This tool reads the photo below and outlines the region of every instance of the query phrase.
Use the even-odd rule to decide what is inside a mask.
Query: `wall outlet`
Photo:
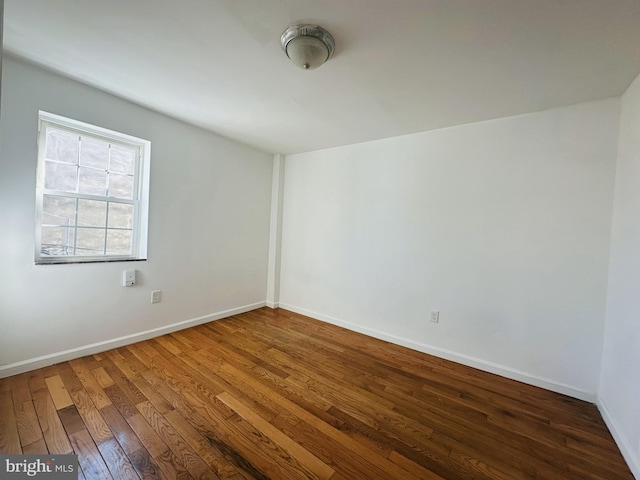
[[[430,313],[430,321],[433,323],[439,323],[439,311],[435,310],[431,310]]]
[[[160,290],[156,290],[151,292],[151,303],[159,303],[161,300],[161,292]]]

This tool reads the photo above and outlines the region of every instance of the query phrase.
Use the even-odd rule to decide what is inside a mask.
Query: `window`
[[[146,259],[148,209],[150,142],[41,111],[39,115],[39,129],[36,196],[36,243],[35,260],[37,264],[56,263],[135,260]]]

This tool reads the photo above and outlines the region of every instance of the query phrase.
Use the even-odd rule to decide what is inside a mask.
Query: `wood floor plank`
[[[262,480],[267,478],[250,460],[244,457],[242,453],[232,446],[224,441],[216,424],[212,422],[183,402],[175,402],[173,407],[177,408],[166,417],[172,424],[195,449],[199,448],[203,453],[203,457],[208,463],[211,469],[221,478],[253,478]],[[201,443],[200,439],[204,439],[205,443]],[[162,395],[170,393],[165,391]]]
[[[84,474],[88,478],[104,480],[112,480],[113,478],[106,465],[102,456],[90,436],[86,429],[74,433],[69,436],[73,449],[78,456],[78,460]]]
[[[422,477],[415,477],[398,466],[394,468],[390,462],[385,462],[382,468],[375,462],[371,462],[371,453],[369,456],[356,454],[351,448],[345,448],[344,444],[332,437],[320,431],[313,425],[301,420],[296,423],[291,423],[289,418],[278,416],[274,422],[274,426],[320,459],[336,471],[344,474],[352,478],[364,477],[370,480],[385,480],[389,478],[417,479]],[[355,438],[353,443],[359,443]]]
[[[267,439],[249,425],[241,422],[239,418],[230,421],[228,411],[219,409],[219,405],[209,403],[210,391],[201,392],[190,390],[189,386],[190,380],[180,380],[180,376],[161,355],[154,355],[151,360],[153,364],[161,367],[156,370],[159,377],[165,376],[168,385],[179,395],[185,399],[187,405],[183,405],[182,401],[175,402],[174,407],[187,412],[192,409],[201,420],[194,423],[204,434],[206,439],[227,457],[231,462],[242,470],[250,472],[255,478],[271,478],[279,476],[283,478],[295,478],[292,473],[279,467],[278,461],[282,462],[282,456],[278,455],[277,448]],[[261,443],[268,443],[268,448],[261,449],[255,442],[259,437]],[[188,421],[194,421],[194,415],[190,415]]]
[[[136,451],[137,452],[145,449],[135,433],[115,406],[109,405],[100,409],[100,414],[110,429],[110,430],[129,458],[133,461],[132,457]]]
[[[148,373],[148,369],[128,348],[118,349],[118,355],[115,362],[117,366],[121,369],[128,379],[142,395],[145,401],[150,401],[155,408],[163,414],[167,413],[172,410],[171,406],[161,395],[157,393],[143,377],[143,373]]]
[[[79,479],[209,479],[258,480],[312,478],[336,480],[476,480],[570,480],[634,480],[595,405],[381,341],[282,309],[261,308],[138,343],[0,380],[0,453],[77,453],[80,461]]]
[[[64,362],[56,365],[56,369],[61,378],[63,382],[65,387],[69,393],[71,395],[76,392],[85,390],[82,383],[71,366],[69,362]]]
[[[29,387],[29,373],[24,373],[11,377],[6,380],[8,386],[11,392],[13,401],[15,405],[18,405],[27,402],[32,401],[31,393]]]
[[[104,363],[104,367],[114,382],[114,384],[104,389],[106,393],[108,390],[117,387],[125,394],[129,402],[133,405],[146,400],[144,396],[129,379],[121,369],[124,368],[129,371],[125,362],[121,362],[117,359],[117,364],[112,361],[112,358],[119,359],[120,355],[116,352],[107,352],[108,358]]]
[[[185,467],[178,459],[171,450],[167,450],[158,457],[154,459],[158,466],[161,473],[161,477],[167,480],[194,480],[191,475]]]
[[[58,415],[61,421],[68,436],[72,434],[86,429],[86,426],[75,405],[72,405],[62,409],[58,410]]]
[[[56,410],[60,410],[73,405],[73,402],[63,383],[62,378],[58,375],[45,378],[45,381],[52,399],[55,406]]]
[[[15,414],[16,422],[18,429],[21,445],[23,446],[31,444],[43,438],[33,401],[29,400],[21,403],[14,403]]]
[[[378,393],[383,396],[392,395],[396,400],[398,410],[409,416],[422,416],[429,425],[440,433],[447,435],[453,439],[457,438],[469,445],[477,444],[495,452],[500,452],[501,456],[510,455],[516,465],[521,469],[535,470],[536,461],[528,454],[532,443],[516,442],[512,438],[510,443],[504,443],[504,432],[488,424],[484,416],[480,417],[474,422],[468,422],[468,412],[462,410],[449,402],[440,407],[434,405],[441,399],[435,398],[430,402],[426,403],[409,397],[402,392],[386,389]],[[551,469],[546,465],[542,466],[538,463],[537,468]]]
[[[238,416],[228,418],[207,416],[206,420],[215,427],[215,433],[212,437],[209,431],[208,440],[241,460],[243,468],[246,464],[251,465],[251,473],[256,472],[260,478],[274,478],[279,476],[284,479],[305,478],[299,464],[295,462],[287,469],[287,455],[268,438],[248,423]]]
[[[84,358],[73,360],[68,362],[71,367],[84,388],[97,408],[101,409],[111,404],[111,402],[106,394],[94,378],[87,366],[89,357],[84,357]]]
[[[220,451],[213,447],[199,431],[195,428],[177,411],[173,410],[164,416],[167,420],[185,440],[191,447],[204,461],[216,476],[211,478],[230,479],[237,480],[241,478],[245,478],[225,457]]]
[[[112,431],[90,398],[86,391],[81,390],[72,393],[71,396],[78,411],[86,427],[94,441],[98,445],[102,442],[113,438]]]
[[[67,435],[61,422],[44,378],[45,370],[31,372],[29,380],[30,389],[39,423],[48,449],[50,454],[68,454],[72,453],[72,448]]]
[[[84,477],[84,472],[83,472],[81,467],[79,465],[78,468],[78,480],[87,480],[85,476]]]
[[[333,424],[328,424],[298,405],[283,398],[276,397],[278,403],[287,411],[294,414],[299,419],[312,425],[328,437],[336,440],[353,455],[363,458],[389,476],[388,478],[393,478],[398,475],[398,467],[392,464],[385,458],[375,454],[360,442],[344,434],[335,428]],[[230,365],[222,365],[218,371],[221,375],[227,373],[230,375],[229,380],[233,379],[245,386],[251,386],[254,395],[262,397],[264,399],[276,395],[270,388]],[[209,367],[213,369],[216,368],[214,364],[208,363]],[[403,478],[408,478],[406,471]]]
[[[303,434],[303,441],[299,442],[304,446],[310,444],[317,452],[326,449],[324,458],[325,462],[334,462],[347,472],[373,480],[377,479],[382,480],[395,477],[377,473],[375,466],[356,455],[344,452],[341,445],[317,430],[299,422],[292,427],[297,435]],[[237,451],[221,442],[211,430],[212,426],[201,418],[197,413],[184,409],[181,399],[174,398],[174,405],[203,437],[208,439],[221,453],[239,469],[248,471],[257,478],[262,478],[261,473]],[[409,478],[405,476],[401,478]]]
[[[103,367],[99,367],[92,370],[91,371],[92,374],[99,386],[104,389],[113,385],[114,383],[113,379],[109,375]]]
[[[420,478],[424,480],[443,480],[443,477],[412,461],[392,450],[389,455],[389,460],[401,467],[405,470],[412,473],[416,478]]]
[[[150,402],[146,401],[137,405],[138,410],[142,414],[149,424],[193,477],[199,479],[215,478],[216,474],[208,467],[186,442],[173,426]]]
[[[119,385],[115,384],[103,390],[107,396],[112,403],[120,412],[125,418],[127,418],[136,414],[137,414],[134,403],[120,387]]]
[[[103,441],[97,445],[97,447],[104,460],[106,465],[110,472],[114,480],[132,480],[140,478],[138,474],[119,444],[112,436],[110,439]]]
[[[49,453],[45,443],[44,438],[42,438],[28,445],[23,446],[23,454],[45,454]]]
[[[169,449],[164,442],[152,428],[141,414],[138,413],[127,418],[127,421],[142,443],[151,456],[155,458],[159,457]]]
[[[49,395],[34,399],[34,405],[48,449],[50,454],[70,454],[72,450],[68,437],[57,414],[55,407]]]
[[[127,455],[128,456],[139,477],[144,480],[155,480],[163,478],[162,473],[157,464],[145,448],[141,448]]]
[[[22,450],[14,408],[11,392],[9,389],[0,392],[0,453],[5,454],[21,454]]]
[[[418,437],[428,440],[433,431],[424,425],[409,418],[393,410],[394,404],[386,399],[354,386],[348,387],[345,382],[337,381],[332,376],[332,385],[323,376],[322,369],[326,366],[316,367],[303,358],[289,356],[280,351],[272,350],[269,354],[280,359],[281,365],[296,362],[296,371],[291,373],[287,380],[288,383],[313,392],[315,397],[323,398],[332,405],[340,405],[343,410],[375,429],[381,428],[387,430],[390,435],[408,437]]]
[[[321,480],[327,480],[332,476],[335,471],[330,467],[289,437],[288,437],[264,419],[255,413],[251,408],[246,406],[225,391],[217,396],[221,401],[260,431],[272,440],[286,451],[302,465],[312,476]]]

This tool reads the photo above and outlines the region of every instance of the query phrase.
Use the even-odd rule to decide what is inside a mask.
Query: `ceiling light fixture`
[[[287,28],[281,35],[281,44],[284,51],[295,65],[306,70],[314,69],[318,67],[328,60],[332,55],[335,49],[335,43],[333,38],[329,32],[322,28],[316,25],[302,24],[295,24]]]

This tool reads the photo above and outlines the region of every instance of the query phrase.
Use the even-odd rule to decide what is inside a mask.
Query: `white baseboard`
[[[640,459],[633,449],[606,405],[605,401],[599,396],[596,404],[605,422],[615,441],[630,469],[632,473],[637,480],[640,480]]]
[[[281,307],[279,306],[281,305],[277,302],[266,301],[266,306],[273,309]]]
[[[533,375],[505,366],[449,350],[422,343],[417,342],[376,330],[368,328],[302,308],[296,306],[280,303],[280,308],[307,316],[376,338],[448,360],[495,374],[582,400],[595,403],[597,397],[595,392],[584,391],[562,383]]]
[[[243,313],[266,306],[266,302],[263,301],[199,317],[141,332],[91,344],[22,361],[0,366],[0,379],[58,363],[120,347],[166,334],[216,320]]]

